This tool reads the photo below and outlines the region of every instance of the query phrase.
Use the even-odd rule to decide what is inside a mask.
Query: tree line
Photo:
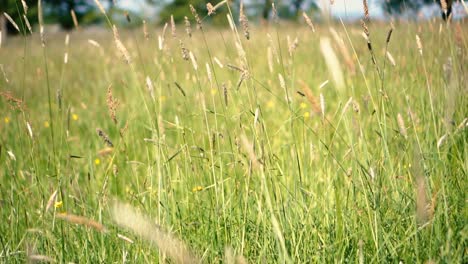
[[[75,16],[82,26],[99,23],[103,21],[96,4],[98,2],[105,6],[111,17],[117,17],[126,11],[118,8],[115,0],[42,0],[45,23],[49,23],[60,24],[63,29],[71,29],[73,26],[73,16]],[[271,12],[272,3],[275,2],[281,18],[294,20],[298,18],[301,11],[318,11],[318,0],[244,0],[246,6],[248,10],[247,15],[257,17],[267,22],[271,16]],[[0,0],[0,30],[5,38],[5,33],[17,33],[17,29],[10,23],[7,22],[6,12],[17,25],[24,25],[26,17],[32,25],[37,21],[37,12],[38,0]],[[151,5],[159,9],[157,22],[168,21],[172,15],[176,22],[183,21],[188,12],[188,5],[191,4],[202,13],[207,10],[206,4],[213,1],[213,5],[222,0],[144,0],[147,5]],[[452,0],[375,0],[388,14],[397,15],[407,11],[413,12],[418,10],[425,5],[437,2],[445,8],[442,15],[445,20],[450,15]],[[218,16],[213,18],[212,22],[216,24],[225,22],[224,16]],[[241,0],[227,0],[233,4],[232,7],[238,7]],[[218,12],[228,12],[225,8],[221,8]],[[238,11],[234,8],[233,12]],[[135,17],[139,14],[133,14]]]

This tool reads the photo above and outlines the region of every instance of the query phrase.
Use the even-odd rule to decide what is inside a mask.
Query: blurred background
[[[199,12],[206,14],[206,4],[210,2],[214,5],[221,1],[190,0],[53,0],[42,0],[45,24],[49,25],[48,30],[71,30],[74,26],[71,13],[74,12],[81,28],[105,25],[105,21],[97,5],[97,1],[105,8],[112,22],[120,26],[139,26],[143,20],[152,24],[165,24],[172,14],[176,23],[181,22],[188,11],[188,5],[192,3]],[[276,5],[280,19],[302,22],[302,12],[307,12],[318,24],[321,20],[340,19],[350,22],[360,19],[363,13],[363,2],[358,0],[244,0],[245,11],[253,23],[267,23],[272,16],[271,5],[273,1]],[[407,20],[426,20],[434,17],[441,16],[440,3],[435,0],[370,0],[369,5],[370,15],[376,20],[402,19]],[[18,34],[18,32],[11,23],[7,23],[6,12],[19,26],[25,4],[27,8],[27,17],[33,27],[37,22],[37,0],[0,0],[0,28],[4,42],[7,35]],[[456,20],[466,18],[466,5],[462,0],[453,1],[452,11],[452,18]],[[221,26],[228,22],[224,16],[213,16],[208,23]],[[238,12],[240,0],[230,0],[233,14]],[[129,14],[133,21],[128,23],[124,14]],[[225,5],[216,12],[221,13],[227,11]]]

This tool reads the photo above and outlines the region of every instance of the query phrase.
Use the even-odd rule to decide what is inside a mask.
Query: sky
[[[318,0],[318,4],[322,10],[330,10],[332,15],[339,17],[346,18],[348,17],[351,18],[362,15],[363,11],[363,4],[362,0],[335,0],[333,5],[330,6],[330,0]],[[145,2],[144,0],[119,0],[117,2],[119,6],[123,8],[140,12],[153,12]],[[369,7],[371,15],[376,16],[381,16],[382,14],[381,8],[377,5],[375,5],[375,1],[370,1]],[[213,5],[221,0],[212,0]],[[248,2],[248,0],[243,1]]]
[[[327,13],[329,12],[332,16],[341,18],[344,20],[353,20],[363,16],[363,0],[334,0],[333,6],[330,4],[331,0],[316,0],[319,5],[319,7]],[[154,17],[156,9],[153,7],[145,3],[145,0],[118,0],[117,3],[120,7],[140,13],[144,17]],[[368,0],[369,4],[369,12],[371,17],[378,18],[384,18],[384,13],[380,5],[382,0]],[[436,5],[423,9],[424,16],[429,17],[440,14],[439,8]],[[466,12],[460,4],[454,4],[454,12],[453,14],[455,19],[466,16]],[[213,4],[220,2],[222,0],[212,0]],[[244,0],[245,4],[249,2],[249,0]]]

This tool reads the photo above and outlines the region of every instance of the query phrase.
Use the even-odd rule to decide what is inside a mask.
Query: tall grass
[[[83,30],[70,32],[69,42],[64,43],[65,34],[47,34],[44,48],[38,34],[10,40],[0,48],[2,69],[0,108],[0,262],[44,261],[71,262],[155,262],[170,259],[176,262],[279,262],[298,263],[321,262],[466,262],[467,116],[467,28],[463,21],[447,25],[438,20],[418,23],[366,23],[367,33],[363,39],[361,26],[333,22],[296,25],[276,20],[267,27],[256,26],[244,16],[239,28],[213,28],[206,22],[211,18],[197,10],[193,17],[188,7],[185,25],[175,25],[171,32],[150,26],[130,32],[112,27],[112,21],[108,18],[109,29],[97,35]],[[129,204],[112,206],[113,198]],[[228,9],[231,21],[238,21]],[[184,251],[177,251],[177,245],[183,245]]]

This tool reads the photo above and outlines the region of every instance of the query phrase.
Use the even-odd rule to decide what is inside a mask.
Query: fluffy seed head
[[[20,31],[20,30],[18,26],[12,18],[5,12],[3,13],[4,15],[7,19],[14,27],[19,33]]]
[[[172,14],[170,19],[171,29],[171,33],[173,38],[176,38],[177,37],[176,32],[176,28],[174,18]]]
[[[79,27],[79,26],[76,14],[74,10],[72,9],[70,12],[75,28],[78,29]]]
[[[197,28],[201,30],[202,28],[202,23],[200,18],[196,10],[191,3],[189,6],[192,14],[194,17],[197,23]]]
[[[313,32],[315,32],[315,28],[313,24],[311,19],[310,18],[306,13],[307,12],[303,12],[303,16],[305,21],[308,26],[312,31]]]
[[[243,29],[244,35],[245,36],[248,41],[250,37],[249,30],[248,19],[244,12],[244,8],[243,1],[241,1],[240,6],[240,10],[239,21]]]
[[[184,16],[185,28],[186,32],[189,37],[190,39],[192,35],[192,33],[191,24],[187,16]]]

